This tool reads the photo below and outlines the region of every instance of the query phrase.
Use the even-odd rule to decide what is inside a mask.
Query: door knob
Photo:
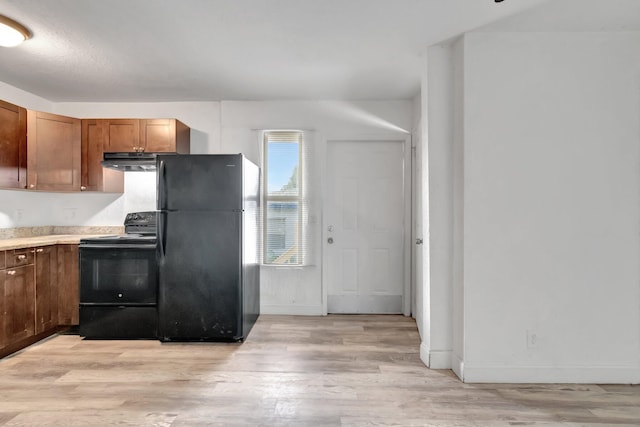
[[[327,240],[327,241],[329,244],[333,244],[334,240],[332,237],[329,237]]]

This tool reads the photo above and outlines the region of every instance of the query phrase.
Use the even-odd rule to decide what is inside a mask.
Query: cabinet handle
[[[40,253],[44,251],[44,250],[43,248],[39,248],[35,250],[37,251],[35,252]]]
[[[20,254],[22,255],[18,255],[17,258],[19,260],[24,260],[28,257],[26,255]]]
[[[16,274],[16,271],[14,270],[9,270],[11,271],[7,271],[7,275],[12,275],[12,276]]]
[[[82,191],[84,191],[88,188],[85,186],[81,186],[80,189]]]

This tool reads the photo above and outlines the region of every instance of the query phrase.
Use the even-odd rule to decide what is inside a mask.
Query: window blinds
[[[264,131],[263,136],[263,156],[262,179],[263,198],[262,209],[262,260],[263,264],[282,265],[307,265],[311,259],[312,231],[309,226],[310,180],[310,152],[307,147],[303,131]]]

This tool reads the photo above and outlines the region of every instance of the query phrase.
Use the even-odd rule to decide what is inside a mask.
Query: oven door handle
[[[153,244],[140,244],[131,243],[127,244],[81,244],[79,248],[86,249],[155,249],[157,245]]]

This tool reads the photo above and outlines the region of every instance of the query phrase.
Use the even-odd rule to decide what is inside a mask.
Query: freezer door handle
[[[165,164],[164,160],[160,160],[158,175],[158,187],[159,191],[158,198],[158,209],[161,210],[166,209],[166,194],[167,190],[166,185]]]

